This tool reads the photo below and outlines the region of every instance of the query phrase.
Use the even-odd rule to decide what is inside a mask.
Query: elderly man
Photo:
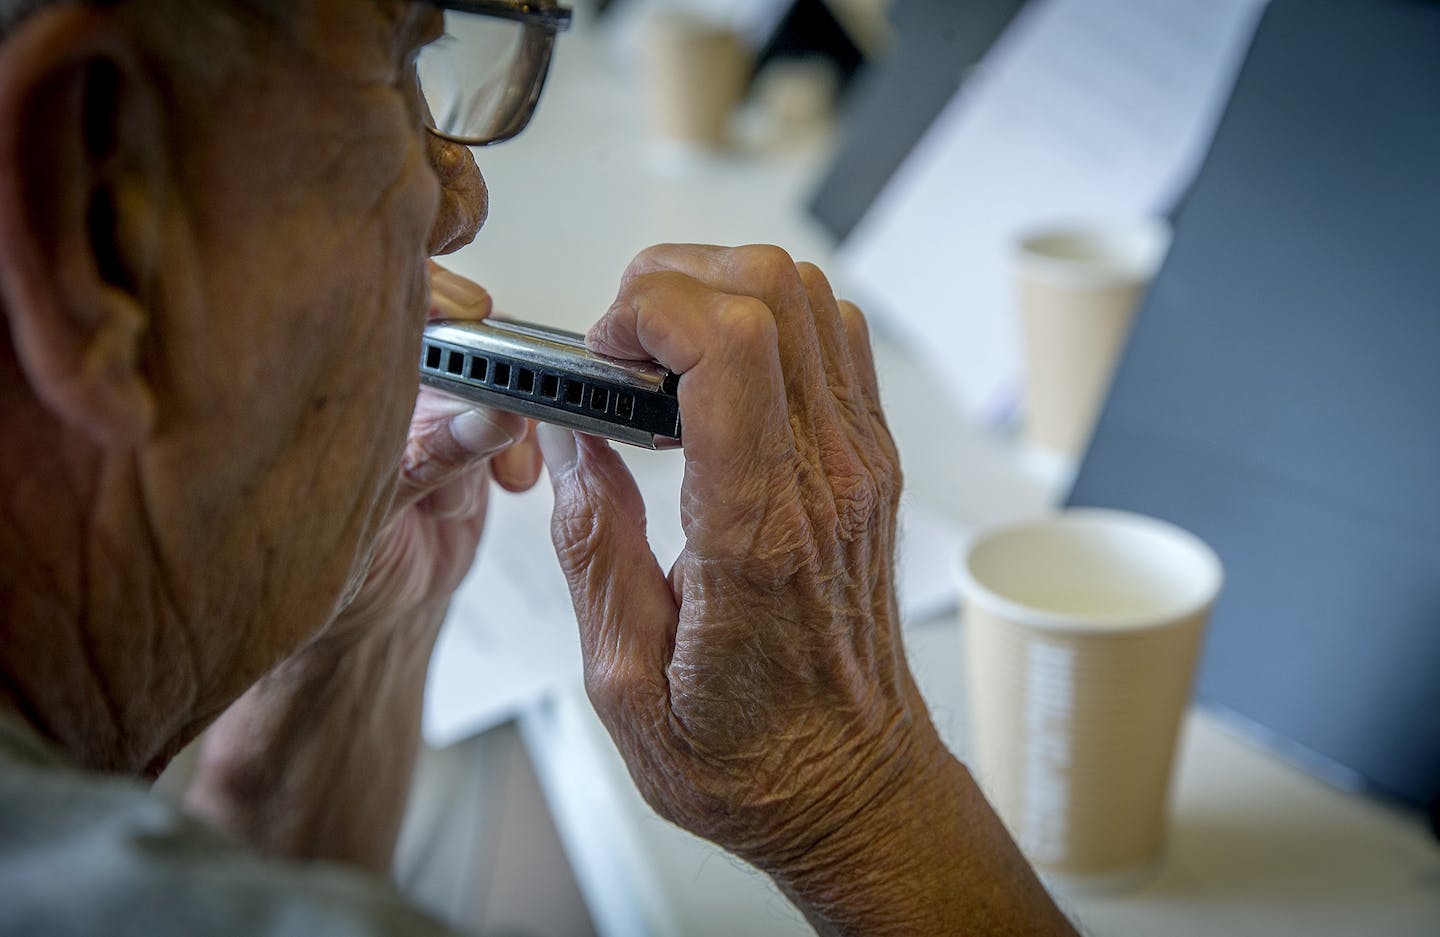
[[[0,933],[425,933],[442,930],[375,881],[386,876],[413,760],[425,666],[449,595],[475,554],[490,480],[517,491],[536,481],[539,457],[522,420],[415,394],[420,330],[427,313],[480,318],[490,311],[484,291],[426,262],[468,241],[484,218],[486,191],[468,149],[518,133],[533,108],[564,13],[549,3],[241,0],[0,1],[0,424],[0,552]],[[836,301],[821,273],[773,248],[666,246],[642,253],[588,339],[597,352],[657,360],[678,374],[686,438],[685,551],[667,576],[646,548],[640,498],[620,459],[602,442],[544,428],[539,439],[555,490],[554,544],[575,598],[591,696],[650,804],[766,871],[824,933],[1065,933],[1066,925],[931,724],[902,656],[891,569],[899,470],[878,402],[864,324],[854,307]],[[520,31],[497,83],[441,99],[416,61],[451,16],[454,35],[484,20]],[[140,784],[213,721],[186,814],[147,796]]]

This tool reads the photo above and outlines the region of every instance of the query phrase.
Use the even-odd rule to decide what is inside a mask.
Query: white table
[[[491,288],[500,309],[583,330],[608,304],[625,263],[643,246],[659,241],[774,242],[823,265],[833,246],[799,208],[825,155],[820,139],[761,155],[675,161],[656,155],[646,137],[638,73],[582,30],[564,38],[536,123],[515,143],[479,154],[493,193],[489,225],[452,264]],[[1161,875],[1140,891],[1112,897],[1061,896],[1086,932],[1107,935],[1440,935],[1440,851],[1418,817],[1331,789],[1224,731],[1211,716],[1192,714],[1180,750],[1170,851]],[[810,932],[762,876],[655,817],[641,801],[578,685],[578,681],[519,718],[521,731],[597,929],[602,935],[778,935]],[[1054,501],[1062,481],[1005,440],[967,426],[905,354],[879,336],[878,357],[887,405],[906,468],[909,496],[962,524],[981,524],[1039,512]],[[959,624],[947,617],[908,624],[907,641],[917,679],[949,744],[963,757],[966,749]]]

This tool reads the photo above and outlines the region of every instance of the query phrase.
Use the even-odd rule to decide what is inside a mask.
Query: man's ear
[[[103,447],[130,446],[142,442],[154,428],[156,404],[142,354],[161,250],[163,200],[168,172],[159,94],[145,75],[141,53],[113,8],[65,5],[33,15],[0,44],[0,306],[9,327],[15,355],[37,399],[58,418]]]

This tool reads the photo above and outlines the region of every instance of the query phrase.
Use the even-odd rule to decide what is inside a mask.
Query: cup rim
[[[1222,589],[1224,581],[1223,565],[1214,550],[1196,535],[1168,521],[1135,512],[1116,508],[1068,508],[1056,513],[1023,521],[998,524],[981,530],[969,539],[959,555],[958,573],[962,598],[1019,624],[1051,631],[1077,633],[1115,633],[1170,626],[1189,619],[1209,608]],[[1098,523],[1109,525],[1121,524],[1134,530],[1164,536],[1190,552],[1202,569],[1200,576],[1202,584],[1170,605],[1143,612],[1109,614],[1064,612],[1032,606],[1006,596],[980,581],[972,567],[972,560],[980,548],[1001,537],[1051,527],[1093,525]]]
[[[1021,231],[1015,242],[1015,261],[1019,271],[1041,280],[1068,285],[1094,288],[1146,282],[1155,275],[1169,247],[1172,236],[1171,226],[1165,219],[1153,216],[1138,216],[1129,218],[1080,219],[1034,226]],[[1102,245],[1102,251],[1108,255],[1105,259],[1084,259],[1066,256],[1061,243],[1084,241]]]

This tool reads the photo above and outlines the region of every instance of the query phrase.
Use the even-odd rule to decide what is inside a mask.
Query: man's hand
[[[681,508],[687,544],[667,578],[655,563],[645,540],[639,496],[618,457],[595,440],[584,439],[577,463],[555,472],[554,539],[577,606],[591,697],[628,759],[642,792],[661,814],[745,857],[769,861],[806,852],[817,842],[838,834],[866,803],[887,795],[908,769],[927,718],[900,653],[892,567],[900,469],[879,405],[863,322],[855,307],[837,302],[817,268],[796,264],[780,249],[666,246],[650,249],[631,264],[615,304],[589,334],[592,349],[624,358],[653,358],[678,374],[686,464]]]
[[[370,633],[375,620],[416,622],[416,612],[438,601],[446,601],[472,565],[485,517],[491,478],[508,491],[528,490],[538,478],[541,457],[524,419],[514,414],[482,408],[426,388],[420,389],[389,519],[377,544],[365,581],[326,635],[326,639],[350,640]],[[484,319],[492,313],[491,297],[484,289],[432,262],[430,319]],[[434,633],[406,635],[413,641],[433,641]]]
[[[418,742],[423,685],[431,652],[449,599],[473,561],[484,520],[491,478],[510,491],[527,489],[539,475],[539,453],[523,419],[510,414],[481,410],[427,390],[419,395],[389,518],[378,540],[366,578],[336,620],[325,631],[255,685],[212,726],[203,747],[199,774],[186,796],[190,807],[260,849],[287,856],[348,861],[387,876]],[[433,264],[431,318],[483,318],[490,313],[490,299],[482,289]]]
[[[660,814],[767,870],[822,931],[888,933],[1000,932],[1007,926],[1064,926],[961,767],[941,744],[909,673],[901,643],[893,570],[900,467],[881,409],[865,323],[855,306],[836,300],[822,272],[772,247],[719,248],[670,244],[645,251],[629,266],[615,303],[587,336],[592,350],[623,358],[652,358],[679,375],[686,466],[680,506],[687,544],[667,577],[646,545],[641,497],[619,457],[599,440],[542,429],[541,440],[557,497],[551,532],[578,615],[589,694],[647,800]]]

